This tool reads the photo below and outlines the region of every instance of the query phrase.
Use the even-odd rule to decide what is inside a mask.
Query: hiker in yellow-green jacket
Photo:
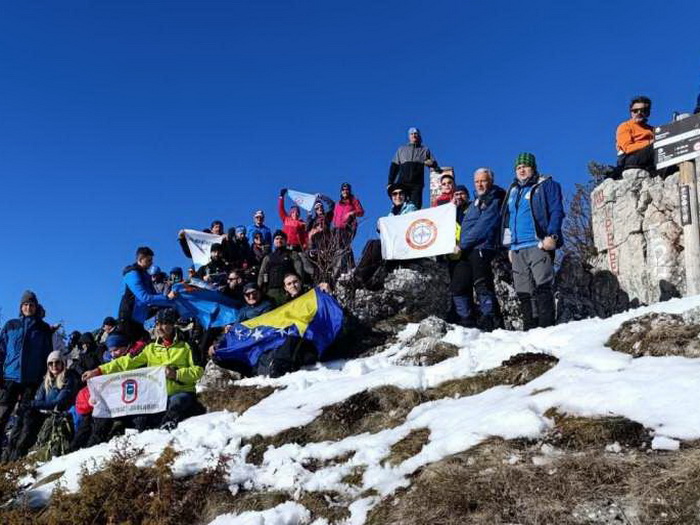
[[[126,371],[147,366],[166,366],[166,385],[168,397],[168,406],[165,413],[138,416],[134,418],[134,426],[139,430],[158,427],[169,430],[175,428],[179,422],[202,411],[201,406],[196,399],[195,384],[202,377],[203,368],[194,364],[191,348],[188,343],[178,340],[175,329],[178,315],[174,309],[166,309],[158,312],[156,319],[157,339],[145,346],[141,353],[134,356],[123,356],[104,364],[93,370],[84,373],[82,377],[84,381],[99,375]]]

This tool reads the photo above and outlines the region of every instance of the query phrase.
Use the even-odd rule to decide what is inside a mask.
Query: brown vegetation
[[[199,394],[198,398],[209,411],[215,411],[226,410],[241,414],[267,397],[277,390],[273,387],[267,386],[260,387],[256,386],[249,386],[229,385],[221,388],[207,390]]]
[[[680,315],[661,313],[650,313],[624,322],[608,340],[606,345],[616,351],[626,353],[635,357],[646,356],[657,356],[678,355],[688,357],[700,357],[700,324],[687,324]]]

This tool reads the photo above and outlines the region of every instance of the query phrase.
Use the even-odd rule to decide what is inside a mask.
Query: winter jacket
[[[265,245],[272,245],[272,234],[270,229],[265,225],[257,226],[254,224],[247,228],[248,234],[248,240],[250,245],[253,246],[255,233],[260,232],[262,235],[262,243]]]
[[[537,237],[541,241],[545,236],[557,235],[556,248],[561,247],[563,243],[562,232],[562,224],[565,216],[563,205],[561,186],[549,176],[540,176],[536,174],[525,184],[533,186],[530,193],[530,207]],[[512,194],[518,191],[520,186],[516,178],[507,191],[502,207],[501,236],[503,246],[509,247],[511,243],[511,233],[509,227],[510,218],[508,204]]]
[[[294,218],[287,214],[284,205],[284,198],[279,196],[278,205],[278,212],[283,224],[282,230],[287,236],[287,245],[291,247],[298,247],[305,248],[307,243],[306,224],[304,220]]]
[[[226,285],[226,279],[231,268],[230,264],[224,258],[220,258],[217,260],[210,260],[210,262],[198,269],[196,273],[196,277],[202,279],[206,276],[210,277],[209,284],[217,286]]]
[[[308,240],[308,233],[314,228],[318,226],[321,222],[319,214],[316,213],[315,209],[316,203],[321,203],[325,209],[323,215],[324,223],[330,225],[333,219],[336,204],[332,199],[324,195],[319,194],[314,203],[314,207],[307,217],[306,224],[307,238]]]
[[[246,268],[252,264],[253,258],[252,250],[247,238],[239,240],[229,236],[223,244],[225,258],[234,268]]]
[[[439,172],[440,169],[429,148],[421,144],[414,144],[408,143],[398,148],[398,149],[392,160],[389,171],[388,184],[398,183],[413,186],[424,187],[425,160],[431,159],[435,162],[434,169]]]
[[[439,206],[450,203],[451,202],[453,198],[454,192],[447,194],[441,194],[436,198],[435,202],[435,206]]]
[[[38,305],[36,314],[30,317],[22,316],[8,321],[0,332],[0,363],[3,368],[3,376],[5,380],[28,385],[36,385],[41,381],[46,371],[46,361],[49,354],[53,350],[52,329],[47,323],[43,321],[44,311],[42,307]]]
[[[68,410],[73,403],[76,396],[79,384],[77,376],[68,370],[65,374],[65,381],[62,388],[58,388],[54,382],[47,391],[43,380],[31,404],[32,408],[40,410],[50,410],[57,409],[61,411]]]
[[[654,141],[654,128],[646,123],[641,123],[635,122],[632,118],[619,125],[616,132],[616,148],[619,155],[632,153],[648,146]]]
[[[388,215],[389,217],[398,215],[402,215],[419,210],[413,203],[409,201],[405,201],[402,205],[398,207],[393,205]]]
[[[261,302],[256,305],[247,305],[241,308],[238,313],[239,315],[239,323],[247,320],[252,319],[272,310],[274,308],[273,304],[270,300],[266,299],[262,299]]]
[[[351,195],[348,199],[342,199],[336,203],[334,210],[332,222],[333,227],[338,228],[346,228],[349,224],[352,228],[356,228],[357,224],[357,218],[364,216],[364,210],[360,202],[356,197]],[[350,217],[349,214],[353,212],[354,216]]]
[[[126,371],[148,366],[170,366],[177,369],[177,380],[167,379],[166,384],[168,397],[181,391],[194,393],[196,382],[202,377],[203,369],[194,363],[191,349],[189,344],[176,338],[171,346],[165,346],[160,338],[145,347],[142,352],[134,356],[124,356],[120,357],[100,366],[99,369],[102,374],[108,374]]]
[[[295,273],[300,276],[304,275],[302,263],[298,254],[285,248],[276,250],[263,259],[258,276],[258,286],[266,290],[273,288],[277,288],[282,289],[284,277],[287,273]]]
[[[466,210],[461,226],[460,247],[463,251],[474,249],[485,250],[492,250],[497,249],[501,216],[501,205],[506,192],[501,188],[493,185],[485,194],[476,198]]]
[[[123,276],[124,290],[119,308],[119,317],[122,319],[130,319],[141,324],[150,317],[150,306],[156,306],[165,307],[172,306],[172,302],[166,296],[156,293],[152,283],[151,278],[148,273],[136,264],[134,264],[126,267],[123,271]]]

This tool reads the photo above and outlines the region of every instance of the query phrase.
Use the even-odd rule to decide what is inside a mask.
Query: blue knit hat
[[[124,347],[128,346],[129,342],[127,338],[124,335],[117,333],[113,334],[110,334],[106,339],[105,343],[108,349]]]

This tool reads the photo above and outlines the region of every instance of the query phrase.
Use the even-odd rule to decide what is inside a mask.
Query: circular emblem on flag
[[[428,219],[417,219],[410,224],[406,231],[406,242],[411,248],[419,250],[425,249],[431,246],[437,238],[438,231],[434,222]]]
[[[696,142],[693,146],[694,151],[700,151],[700,142]]]

